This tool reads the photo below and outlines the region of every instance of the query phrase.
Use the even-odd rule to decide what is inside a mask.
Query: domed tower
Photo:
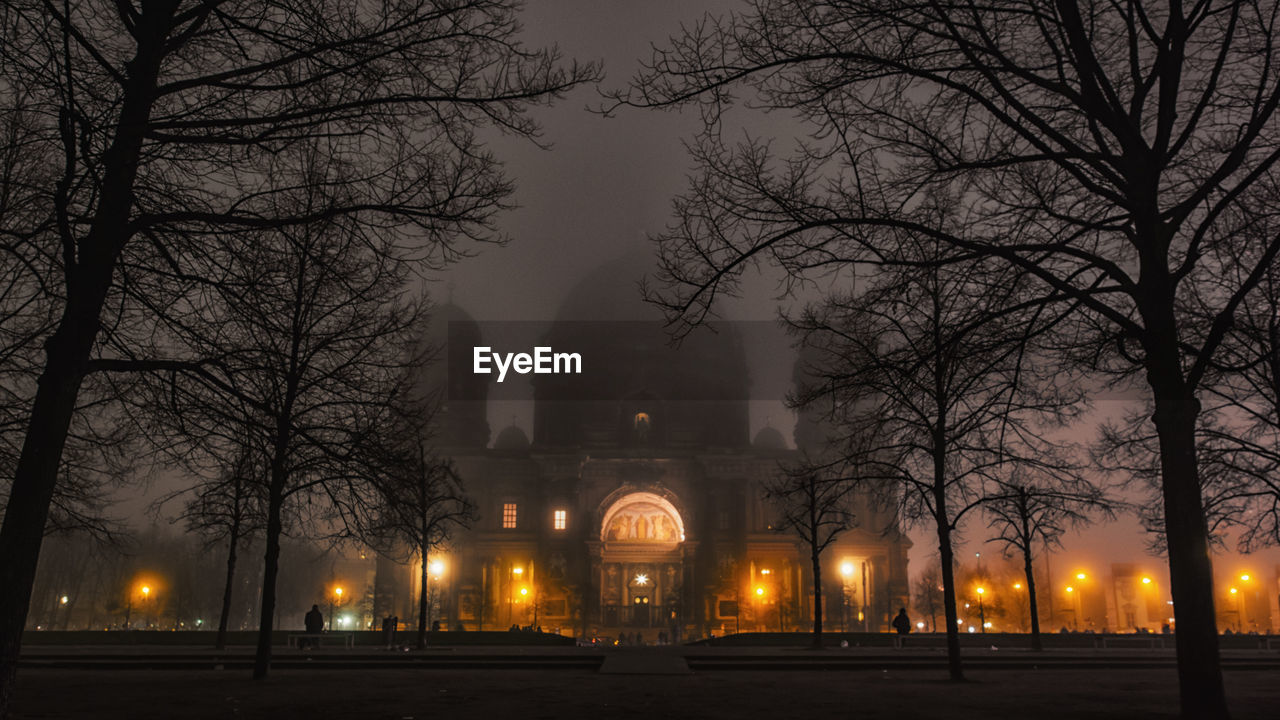
[[[485,448],[489,443],[490,429],[487,419],[488,377],[464,371],[470,367],[472,348],[483,344],[479,326],[469,314],[454,304],[446,303],[432,310],[425,335],[430,361],[423,370],[419,391],[438,405],[434,420],[435,444],[445,448]]]
[[[671,347],[658,310],[642,301],[637,285],[650,261],[649,256],[627,257],[604,265],[571,289],[543,343],[558,352],[580,353],[583,367],[581,375],[542,375],[534,377],[534,445],[544,447],[574,447],[607,449],[742,448],[749,445],[748,373],[741,337],[732,325],[724,323],[695,331],[677,347]]]
[[[811,455],[820,455],[826,453],[828,440],[832,433],[830,425],[821,417],[818,408],[807,407],[797,412],[793,438],[796,448]],[[816,353],[812,349],[802,348],[798,357],[793,366],[792,377],[793,390],[800,391],[811,386],[816,382],[809,369],[809,365],[817,361]]]

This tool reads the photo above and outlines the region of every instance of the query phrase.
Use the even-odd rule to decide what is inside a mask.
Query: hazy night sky
[[[552,320],[569,289],[588,273],[613,259],[652,255],[645,235],[659,232],[670,219],[671,199],[683,189],[691,164],[680,143],[697,129],[696,115],[630,110],[608,120],[585,110],[600,103],[594,88],[583,88],[553,108],[536,113],[553,148],[545,152],[525,142],[500,138],[493,144],[517,184],[518,209],[505,215],[500,222],[514,240],[506,247],[486,249],[441,275],[431,290],[439,301],[447,296],[446,284],[453,283],[452,298],[478,320]],[[633,74],[638,60],[648,57],[650,43],[661,43],[684,23],[740,5],[730,0],[624,2],[620,0],[559,0],[530,3],[524,14],[528,44],[558,43],[567,57],[605,62],[605,87],[618,87]],[[1086,567],[1102,575],[1110,571],[1101,561],[1134,562],[1149,568],[1167,592],[1167,564],[1144,553],[1144,533],[1131,515],[1067,539],[1065,552],[1053,558],[1055,574]],[[746,298],[721,306],[722,315],[731,319],[772,320],[777,318],[775,283],[767,277],[754,277],[745,284]],[[784,393],[790,374],[790,359],[780,362],[752,357],[753,396],[760,397],[768,387]],[[755,402],[752,406],[752,435],[768,420],[789,438],[793,420],[781,403]],[[1220,576],[1248,568],[1272,567],[1280,562],[1280,551],[1272,550],[1249,557],[1220,556],[1215,564]],[[494,435],[514,418],[531,434],[531,413],[527,405],[501,403],[491,409],[490,420]],[[937,545],[930,529],[912,531],[915,546],[911,554],[913,577]],[[775,116],[752,122],[751,128],[786,141],[796,127],[788,118]],[[1105,398],[1096,402],[1097,415],[1120,414],[1124,404]],[[963,555],[971,560],[975,551],[996,555],[996,546],[971,543]],[[970,521],[968,537],[981,538],[985,528]],[[1079,437],[1091,437],[1092,427],[1081,427]]]

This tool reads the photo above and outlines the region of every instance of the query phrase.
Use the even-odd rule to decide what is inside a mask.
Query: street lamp
[[[144,629],[149,627],[150,606],[149,606],[148,602],[151,589],[148,585],[143,585],[140,589],[143,596],[144,624]]]
[[[982,628],[981,632],[985,634],[986,626],[983,598],[986,590],[982,587],[978,587],[976,590],[979,602],[980,624]]]
[[[329,628],[332,632],[334,628],[334,619],[335,605],[340,603],[344,590],[341,586],[335,586],[333,593],[333,598],[331,598],[329,618]]]
[[[841,630],[843,633],[846,629],[846,618],[848,614],[848,610],[847,587],[854,573],[855,569],[852,562],[843,562],[840,568],[841,575],[843,576],[843,581],[841,585],[842,607],[841,620]]]
[[[515,578],[522,576],[523,572],[523,567],[513,567],[511,571],[513,577],[509,580],[508,607],[508,623],[512,623],[514,600],[514,586]]]

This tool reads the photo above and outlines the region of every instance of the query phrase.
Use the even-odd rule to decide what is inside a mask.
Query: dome
[[[752,443],[755,448],[765,450],[786,450],[786,442],[781,432],[770,426],[766,426],[757,433]]]
[[[582,354],[582,375],[544,375],[534,378],[534,443],[541,446],[572,446],[600,448],[687,447],[744,447],[748,445],[748,373],[741,335],[731,323],[715,323],[711,329],[698,329],[673,348],[657,308],[643,301],[638,283],[652,265],[652,257],[644,253],[626,256],[597,268],[570,290],[542,344],[557,350]]]
[[[432,308],[420,349],[428,359],[420,376],[418,392],[429,401],[437,403],[435,423],[436,442],[447,447],[484,447],[488,445],[490,430],[487,419],[488,377],[467,372],[449,372],[450,367],[467,368],[473,347],[483,343],[479,326],[471,316],[457,305],[447,303]]]
[[[501,430],[494,442],[493,449],[507,451],[518,451],[527,449],[530,444],[528,437],[525,433],[518,425],[513,424]]]

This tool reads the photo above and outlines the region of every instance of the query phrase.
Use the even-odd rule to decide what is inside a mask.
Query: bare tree
[[[337,538],[362,536],[378,503],[377,489],[365,464],[364,450],[374,444],[400,397],[410,389],[411,370],[421,363],[414,346],[423,306],[408,293],[409,267],[389,239],[365,233],[359,225],[332,220],[254,234],[254,243],[227,257],[215,299],[178,316],[166,327],[191,357],[218,358],[218,363],[194,370],[187,364],[177,364],[171,392],[187,394],[174,404],[203,410],[174,417],[173,433],[200,442],[223,426],[246,434],[245,447],[262,449],[265,486],[257,490],[264,500],[265,562],[255,677],[264,677],[269,669],[281,540],[288,515],[305,516],[309,533]],[[310,207],[328,204],[331,189],[301,181],[294,201]],[[297,171],[311,176],[315,164],[330,161],[307,151]]]
[[[790,468],[765,485],[766,498],[772,501],[778,510],[780,519],[776,529],[791,532],[800,538],[808,550],[811,565],[813,602],[812,645],[816,650],[822,648],[823,618],[823,600],[821,562],[822,554],[842,532],[854,526],[855,518],[852,508],[852,484],[842,478],[825,476],[804,467]]]
[[[674,319],[686,326],[700,323],[720,293],[733,293],[743,269],[764,260],[798,275],[809,269],[875,259],[899,229],[914,230],[965,252],[996,257],[1081,305],[1081,345],[1093,348],[1090,364],[1132,378],[1150,394],[1160,453],[1160,479],[1172,584],[1179,624],[1177,637],[1181,704],[1186,717],[1225,718],[1227,711],[1220,670],[1208,534],[1201,497],[1195,435],[1203,382],[1242,302],[1280,250],[1280,234],[1258,241],[1243,241],[1230,217],[1257,185],[1271,183],[1280,154],[1277,108],[1280,97],[1273,4],[1232,1],[1079,3],[1075,0],[1009,3],[753,0],[740,12],[690,25],[655,52],[633,83],[606,106],[701,107],[706,130],[691,143],[701,170],[677,205],[677,220],[661,240],[664,268],[656,291]],[[743,116],[723,112],[744,91],[756,108],[789,112],[811,133],[789,158],[760,141],[723,142]],[[943,188],[958,193],[965,221],[943,231],[917,217],[918,199]],[[1185,314],[1189,292],[1208,278],[1229,278],[1207,313]],[[1253,242],[1255,253],[1213,252]],[[1274,213],[1275,204],[1253,206],[1257,213]]]
[[[926,613],[929,619],[931,633],[936,631],[937,618],[944,612],[944,589],[942,582],[940,566],[935,562],[930,562],[917,578],[913,595],[913,601],[917,610]]]
[[[831,466],[841,468],[853,482],[907,523],[923,523],[935,529],[939,549],[950,675],[955,680],[963,680],[957,624],[954,536],[969,513],[985,503],[999,474],[1022,465],[1052,475],[1072,475],[1076,470],[1045,437],[1045,427],[1070,420],[1081,398],[1062,384],[1050,383],[1027,367],[1038,337],[1050,331],[1062,316],[1042,313],[1040,306],[1023,304],[1024,288],[1015,275],[981,263],[967,268],[927,262],[938,249],[929,241],[916,244],[905,238],[900,258],[927,265],[885,272],[858,296],[835,296],[797,323],[807,345],[819,352],[808,369],[812,380],[798,394],[799,405],[825,410],[833,429]]]
[[[277,229],[342,217],[418,249],[425,259],[443,262],[467,251],[466,241],[494,239],[491,216],[505,206],[511,187],[476,133],[484,127],[533,138],[538,128],[526,111],[597,75],[594,66],[562,65],[556,50],[528,50],[519,43],[515,3],[505,0],[374,2],[207,0],[147,0],[141,3],[16,1],[4,4],[0,88],[32,87],[42,144],[56,161],[52,181],[53,221],[46,224],[61,265],[46,281],[63,292],[49,334],[36,340],[45,350],[0,536],[0,584],[9,589],[0,600],[0,716],[8,705],[30,588],[63,448],[83,382],[103,356],[115,370],[142,356],[134,342],[147,336],[147,319],[166,306],[147,293],[174,280],[193,280],[191,266],[212,238],[249,229]],[[278,189],[262,187],[278,154],[298,143],[318,141],[348,168],[342,181],[352,188],[340,201],[299,214],[297,207],[274,202]],[[315,177],[311,183],[339,182],[337,177]]]
[[[984,509],[989,518],[988,527],[995,535],[988,541],[1001,543],[1006,556],[1015,553],[1021,556],[1028,597],[1033,651],[1043,650],[1038,612],[1036,579],[1033,568],[1033,559],[1037,544],[1047,552],[1060,544],[1062,535],[1069,529],[1082,527],[1098,516],[1113,517],[1118,504],[1106,497],[1103,489],[1080,478],[1049,477],[1045,483],[1016,469],[1009,479],[997,481],[997,488],[987,500]]]
[[[185,503],[176,521],[184,521],[187,529],[203,537],[208,548],[225,542],[226,550],[224,580],[215,647],[220,650],[225,649],[228,626],[232,608],[240,548],[263,530],[265,513],[263,491],[266,486],[260,452],[246,443],[235,449],[232,461],[210,480],[166,495],[155,504],[157,512],[170,502],[181,500]]]
[[[399,424],[401,432],[391,436],[399,439],[381,471],[382,507],[373,533],[383,544],[390,543],[389,551],[394,552],[394,545],[403,543],[420,562],[418,607],[417,648],[426,648],[428,630],[431,624],[428,593],[430,573],[429,554],[448,540],[455,529],[468,527],[477,515],[475,505],[463,490],[462,483],[451,462],[434,456],[427,444],[423,414]]]

